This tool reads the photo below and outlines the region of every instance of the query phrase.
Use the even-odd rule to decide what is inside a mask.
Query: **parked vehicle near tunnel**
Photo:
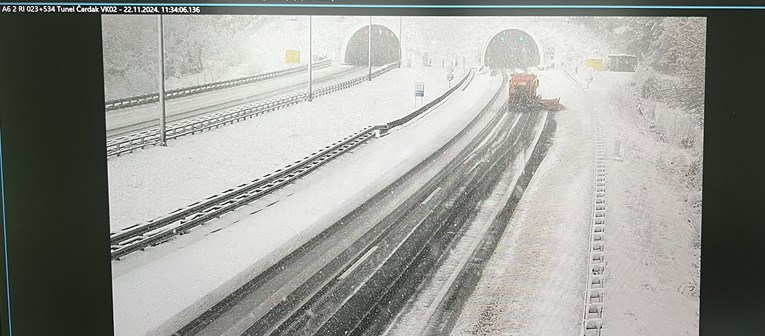
[[[539,110],[543,110],[558,111],[560,106],[559,98],[547,99],[543,99],[536,93],[539,85],[539,80],[535,74],[526,72],[512,74],[510,81],[508,99],[508,110],[512,112],[531,112]]]

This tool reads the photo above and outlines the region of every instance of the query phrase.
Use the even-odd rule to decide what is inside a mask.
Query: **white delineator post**
[[[164,65],[163,21],[162,15],[158,15],[158,30],[159,62],[159,103],[160,109],[159,128],[159,146],[166,146],[166,122],[165,99],[165,88]]]

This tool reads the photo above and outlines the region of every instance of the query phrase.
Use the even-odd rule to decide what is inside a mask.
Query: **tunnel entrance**
[[[372,25],[372,66],[379,66],[400,61],[400,43],[398,37],[389,29],[381,25]],[[369,26],[365,26],[356,31],[351,37],[346,47],[344,58],[344,63],[364,66],[368,65],[368,46]]]
[[[522,30],[514,29],[508,29],[500,32],[493,36],[486,48],[483,61],[485,66],[492,68],[518,68],[523,69],[540,64],[541,57],[538,45],[530,35]]]

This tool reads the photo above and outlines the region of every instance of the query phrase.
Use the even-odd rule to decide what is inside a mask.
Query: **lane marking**
[[[352,272],[364,261],[374,252],[378,249],[378,246],[375,246],[369,250],[360,258],[349,268],[337,278],[341,280],[345,278]]]
[[[500,120],[492,130],[482,142],[469,154],[464,162],[472,158],[478,151],[482,147],[494,137],[498,131],[502,128],[502,124],[505,119],[509,113],[505,113]],[[520,119],[521,113],[516,113],[512,124],[509,130],[508,129],[508,134],[513,132]]]
[[[421,204],[422,205],[424,205],[429,202],[434,195],[439,191],[441,190],[441,187],[437,187]]]

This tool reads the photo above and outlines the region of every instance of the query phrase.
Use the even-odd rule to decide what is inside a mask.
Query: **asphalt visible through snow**
[[[567,109],[553,114],[557,125],[552,146],[528,185],[494,253],[489,260],[473,293],[466,303],[451,335],[580,335],[587,263],[588,239],[591,217],[591,202],[593,193],[594,135],[591,106],[587,97],[563,72],[540,72],[540,94],[544,97],[559,97]]]

